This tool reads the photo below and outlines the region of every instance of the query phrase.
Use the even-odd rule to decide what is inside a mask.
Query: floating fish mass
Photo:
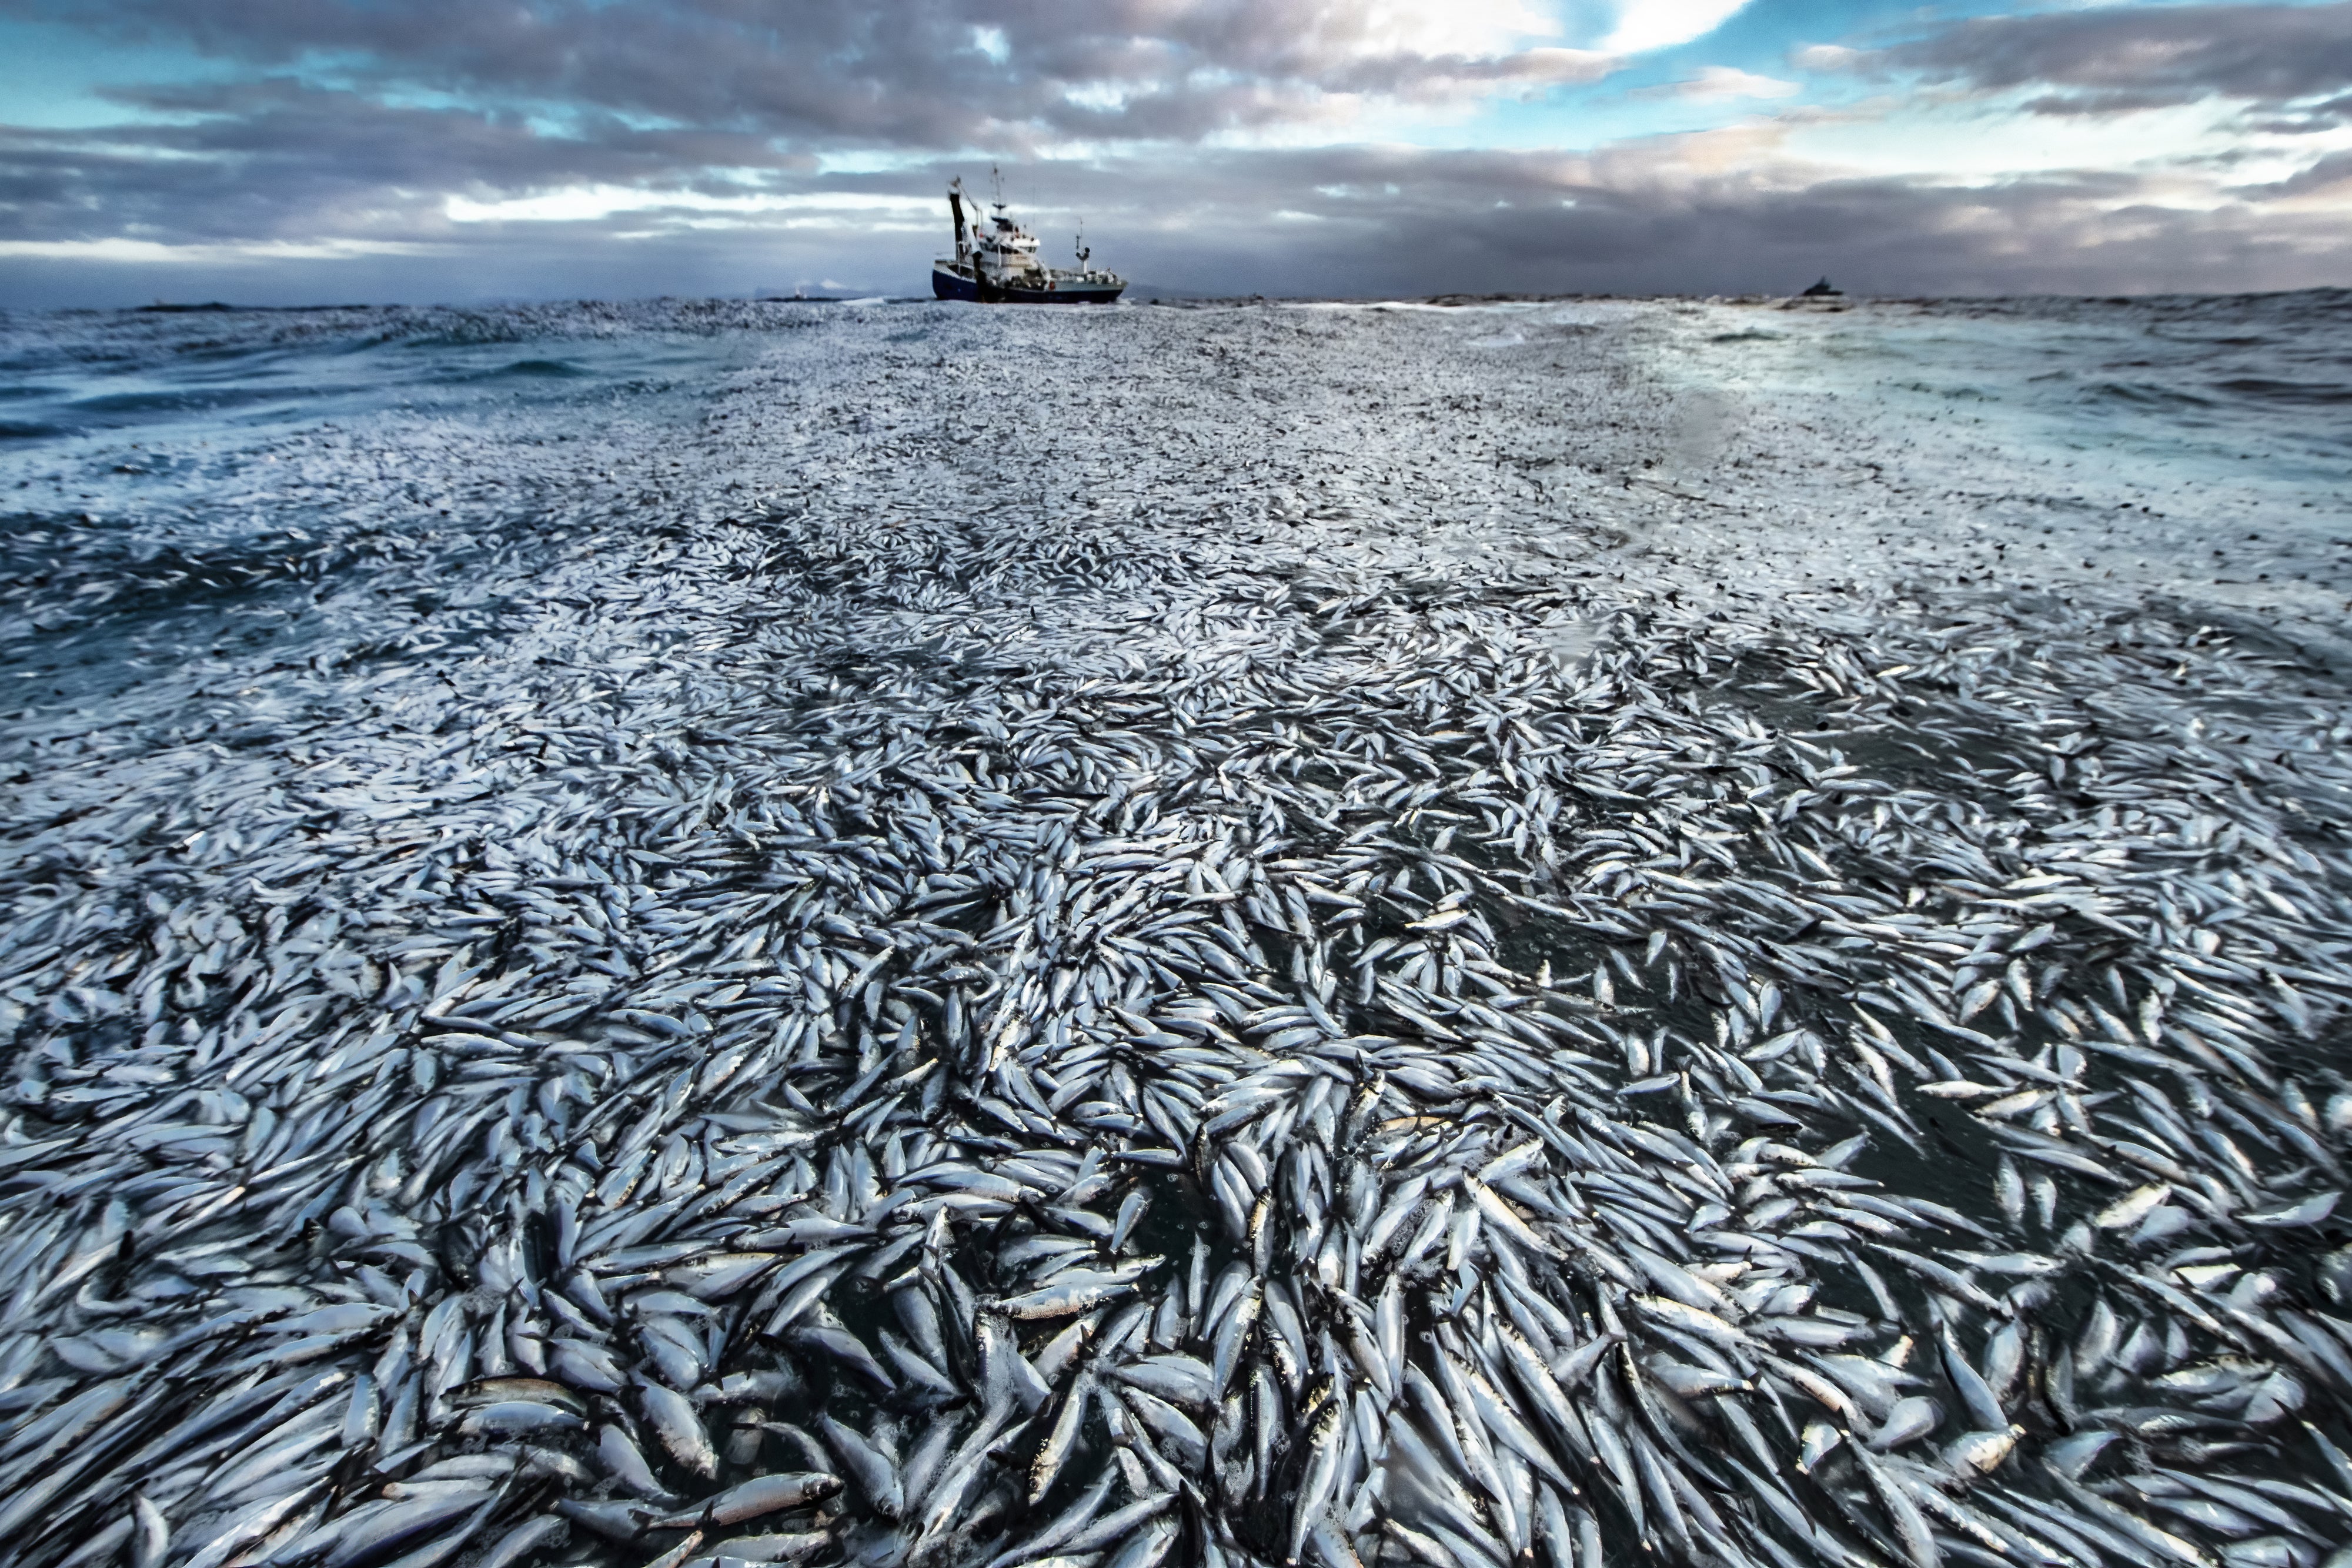
[[[1673,487],[1638,467],[1673,399],[1637,368],[1633,309],[1498,359],[1428,316],[1140,310],[1076,319],[677,307],[666,315],[308,318],[282,332],[735,333],[749,346],[685,413],[404,415],[308,428],[252,460],[247,543],[164,547],[173,502],[110,527],[26,513],[4,591],[14,649],[129,647],[159,669],[14,720],[0,997],[0,1534],[24,1565],[322,1568],[769,1563],[1148,1568],[1159,1563],[1719,1568],[2352,1564],[2352,1253],[2339,1206],[2351,1121],[2352,879],[2341,689],[2178,608],[1799,574],[1786,543],[1753,542],[1748,578],[1702,583],[1675,552]]]

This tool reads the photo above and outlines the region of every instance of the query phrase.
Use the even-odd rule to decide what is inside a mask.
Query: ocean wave
[[[2261,402],[2332,405],[2352,403],[2352,383],[2307,381],[2284,381],[2255,377],[2239,377],[2212,383],[2215,390]]]

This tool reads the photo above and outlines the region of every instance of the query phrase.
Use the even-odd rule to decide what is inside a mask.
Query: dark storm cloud
[[[1012,193],[1061,249],[1081,212],[1103,259],[1141,281],[1194,292],[1402,296],[1454,291],[1735,292],[1797,287],[1824,271],[1863,291],[1935,294],[2285,287],[2340,280],[2352,267],[2344,225],[2306,200],[2337,189],[2342,155],[2273,183],[2204,192],[2097,172],[1964,185],[1927,176],[1856,180],[1792,160],[1772,125],[1622,143],[1591,154],[1377,147],[1216,149],[1203,139],[1236,128],[1308,125],[1357,101],[1474,99],[1592,78],[1609,63],[1578,51],[1447,52],[1445,21],[1499,12],[1492,0],[1399,0],[1387,11],[1339,0],[915,0],[877,8],[795,0],[524,0],[519,4],[299,0],[50,0],[45,12],[119,37],[182,42],[242,67],[242,78],[200,87],[115,89],[121,122],[71,130],[0,129],[0,305],[124,302],[153,298],[449,299],[569,294],[731,293],[807,281],[919,291],[944,226],[940,185],[996,152],[1083,138],[1094,157],[1023,160]],[[2096,10],[1962,25],[1860,60],[1864,68],[1996,91],[2029,86],[2069,108],[2229,95],[2301,126],[2351,98],[2352,5]],[[820,154],[886,151],[886,172],[845,175]],[[609,188],[636,193],[627,204],[562,196]],[[139,243],[184,247],[170,260],[143,260]]]
[[[1099,256],[1138,281],[1138,291],[1402,298],[1445,292],[1785,293],[1826,272],[1851,290],[1884,294],[2097,293],[2297,287],[2341,279],[2352,253],[2338,215],[2274,200],[2304,189],[2242,192],[2265,200],[2193,208],[2168,204],[2163,187],[2128,173],[2101,173],[1963,186],[1927,179],[1837,178],[1783,158],[1769,129],[1624,143],[1596,156],[1368,147],[1164,152],[1015,170],[1015,193],[1058,257],[1080,213]],[[289,92],[271,107],[220,126],[172,128],[205,157],[158,159],[137,139],[17,135],[0,152],[15,191],[37,190],[49,235],[158,232],[191,238],[240,235],[420,246],[415,255],[109,270],[83,262],[12,263],[26,292],[7,303],[120,302],[153,298],[452,299],[551,294],[731,293],[835,278],[854,287],[919,293],[946,227],[940,184],[963,167],[951,161],[856,177],[772,167],[766,189],[794,199],[904,197],[890,223],[824,225],[804,208],[720,218],[665,204],[744,187],[669,175],[657,135],[567,145],[503,122],[442,111],[328,127],[325,104]],[[439,198],[411,193],[434,169],[476,171],[481,187],[667,182],[643,209],[564,222],[451,222]],[[286,150],[281,133],[301,126],[320,135],[315,162]],[[116,227],[89,223],[92,193],[138,222]],[[209,183],[189,191],[185,164],[209,160]],[[93,276],[118,277],[113,296],[94,295]],[[695,155],[741,157],[727,145]]]
[[[120,94],[133,106],[174,117],[170,120],[61,131],[0,127],[0,212],[6,213],[5,237],[52,240],[139,235],[181,242],[418,239],[443,229],[445,197],[593,183],[628,183],[687,192],[712,189],[709,166],[790,171],[811,166],[810,158],[781,153],[765,139],[724,131],[641,130],[592,115],[576,136],[541,135],[517,116],[392,107],[358,94],[268,81]]]
[[[1310,116],[1328,95],[1372,92],[1419,99],[1475,87],[1593,78],[1609,67],[1602,57],[1559,48],[1491,57],[1422,51],[1388,27],[1394,14],[1341,0],[1219,0],[1179,6],[1158,0],[902,0],[874,5],[823,0],[528,0],[513,4],[428,0],[388,6],[340,0],[49,0],[36,12],[117,37],[184,42],[209,55],[278,68],[328,61],[338,78],[383,89],[408,83],[502,100],[557,103],[811,141],[865,147],[1019,146],[1044,136],[1189,138]]]
[[[2105,172],[1963,185],[1923,178],[1836,178],[1779,161],[1765,132],[1744,150],[1724,132],[1626,144],[1598,157],[1358,149],[1232,155],[1194,164],[1181,187],[1194,204],[1186,255],[1149,274],[1176,283],[1240,275],[1260,291],[1409,296],[1440,290],[1730,293],[1796,289],[1825,272],[1851,289],[1875,294],[2091,293],[2301,287],[2342,279],[2352,255],[2339,215],[2268,211],[2242,204],[2195,211],[2170,205],[2157,182]],[[1239,188],[1296,217],[1213,224],[1224,191]]]
[[[2218,97],[2277,106],[2352,88],[2352,3],[2306,6],[2268,5],[2114,7],[1969,20],[1923,39],[1862,57],[1859,64],[1989,91],[2042,87],[2057,89],[2031,99],[2028,107],[2043,113],[2103,112],[2173,105]]]

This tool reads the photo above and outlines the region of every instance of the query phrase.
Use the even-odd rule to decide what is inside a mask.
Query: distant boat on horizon
[[[947,191],[953,224],[955,255],[935,260],[932,277],[936,298],[988,303],[1108,304],[1118,300],[1127,283],[1116,273],[1090,267],[1090,252],[1080,235],[1076,251],[1078,267],[1060,270],[1043,264],[1037,239],[1008,217],[999,187],[991,217],[983,223],[976,208],[968,225],[961,178],[951,182]]]
[[[1825,275],[1815,284],[1803,290],[1800,297],[1812,298],[1843,298],[1843,291],[1832,286]]]

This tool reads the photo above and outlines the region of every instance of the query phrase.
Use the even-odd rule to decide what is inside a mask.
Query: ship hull
[[[935,265],[932,276],[935,298],[988,303],[1051,304],[1108,304],[1116,301],[1123,291],[1125,284],[1063,284],[1048,288],[1005,287],[993,285],[961,270]]]

